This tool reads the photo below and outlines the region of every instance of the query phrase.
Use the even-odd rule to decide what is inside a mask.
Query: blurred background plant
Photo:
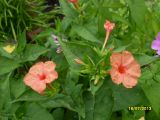
[[[17,43],[18,37],[17,39],[18,34],[22,34],[20,33],[24,31],[30,32],[34,32],[33,31],[39,28],[41,29],[46,28],[50,26],[50,22],[55,19],[56,16],[54,15],[58,14],[58,6],[53,5],[49,4],[48,3],[46,0],[1,0],[0,3],[0,42],[3,43]],[[37,31],[35,32],[41,32],[39,31],[41,30]]]

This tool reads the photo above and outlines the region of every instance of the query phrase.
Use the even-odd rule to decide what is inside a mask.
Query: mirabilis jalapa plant
[[[112,31],[115,27],[115,23],[112,23],[108,20],[107,19],[104,25],[104,29],[106,30],[106,35],[102,48],[100,49],[96,47],[93,48],[95,52],[96,52],[98,56],[98,60],[95,62],[88,54],[84,61],[80,60],[82,59],[76,58],[74,59],[76,64],[82,65],[80,72],[82,76],[87,75],[89,76],[90,80],[90,86],[89,91],[94,95],[99,89],[103,84],[104,81],[106,77],[110,75],[113,82],[113,83],[118,84],[118,85],[122,83],[125,88],[132,88],[137,85],[138,81],[138,77],[139,78],[141,74],[141,70],[140,65],[135,59],[131,52],[127,51],[117,52],[112,51],[113,48],[106,48],[109,38]],[[58,78],[58,74],[55,70],[54,72],[55,66],[56,64],[50,61],[44,63],[40,62],[31,67],[27,75],[25,76],[24,80],[25,84],[29,86],[34,90],[41,94],[43,93],[47,85],[54,92],[55,92],[53,87],[52,87],[50,83],[56,79]],[[68,2],[72,2],[77,11],[78,10],[79,10],[78,0],[68,0]],[[52,36],[54,43],[56,38],[56,45],[58,44],[60,47],[60,41],[58,41],[58,37],[52,34]],[[51,73],[47,70],[47,69],[51,69]]]
[[[116,24],[112,23],[108,20],[105,21],[104,27],[106,31],[106,37],[104,41],[104,43],[101,50],[100,51],[96,48],[94,48],[98,55],[99,53],[100,55],[100,57],[98,62],[96,63],[94,63],[92,59],[88,56],[88,59],[89,63],[86,63],[79,59],[75,59],[76,63],[79,64],[83,65],[83,69],[81,71],[82,74],[89,74],[90,77],[91,75],[90,88],[91,92],[94,94],[102,85],[105,78],[106,77],[110,74],[111,76],[112,81],[116,84],[118,84],[118,85],[122,83],[126,88],[133,88],[138,82],[138,78],[140,77],[141,73],[141,71],[140,64],[136,61],[131,52],[127,51],[119,52],[112,52],[112,49],[106,49],[107,42],[109,39],[110,34],[113,29],[114,29],[115,25]],[[109,64],[106,63],[110,61],[111,68],[110,70]],[[89,69],[90,68],[92,69]]]
[[[82,74],[89,74],[90,77],[91,75],[90,88],[91,92],[94,94],[102,85],[105,77],[109,74],[111,75],[112,81],[116,84],[121,84],[121,83],[127,88],[133,88],[138,82],[138,78],[140,77],[141,73],[140,65],[138,63],[134,58],[132,54],[128,51],[123,51],[122,53],[118,52],[111,52],[113,51],[105,48],[111,32],[114,28],[116,24],[109,22],[111,21],[106,20],[106,22],[104,25],[104,27],[106,31],[106,37],[103,45],[101,51],[99,51],[95,47],[95,51],[100,54],[100,59],[98,63],[94,63],[92,59],[88,56],[87,60],[88,58],[89,63],[86,63],[79,59],[75,59],[75,63],[83,65],[83,69],[81,71]],[[54,70],[56,65],[53,62],[49,61],[44,63],[42,62],[37,63],[37,64],[30,68],[29,73],[25,76],[24,80],[25,84],[29,86],[34,90],[42,94],[46,88],[46,85],[52,88],[50,85],[51,82],[58,78],[58,73]],[[106,62],[110,57],[110,64],[112,68],[110,70]],[[88,69],[91,68],[93,69]]]

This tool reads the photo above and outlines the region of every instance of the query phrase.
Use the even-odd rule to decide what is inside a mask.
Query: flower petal
[[[157,54],[160,55],[160,50],[159,51],[158,49]]]
[[[122,57],[121,53],[113,53],[110,58],[111,65],[115,67],[115,68],[119,68],[117,67],[120,66]]]
[[[132,77],[129,75],[125,75],[123,82],[122,80],[123,85],[127,88],[131,88],[135,86],[136,86],[137,82],[137,78],[133,77]]]
[[[27,86],[31,86],[34,82],[35,81],[39,80],[38,77],[35,76],[29,73],[25,75],[27,76],[24,77],[24,82]]]
[[[128,67],[126,70],[126,73],[130,75],[131,76],[136,77],[140,77],[141,73],[140,65],[135,61],[133,61]]]
[[[39,78],[38,77],[33,75],[29,73],[24,77],[24,82],[26,85],[30,87],[34,90],[39,93],[41,93],[45,90],[46,86],[45,82],[43,80],[39,80]]]
[[[45,81],[46,83],[50,83],[57,79],[58,77],[58,73],[55,71],[53,71],[51,72],[47,74],[46,73],[46,77]]]
[[[152,43],[152,44],[151,48],[155,50],[160,50],[160,40],[154,40]]]
[[[37,80],[39,81],[34,81],[32,85],[30,87],[37,92],[41,94],[43,93],[43,92],[46,88],[46,84],[44,80]]]
[[[123,77],[123,74],[120,74],[117,69],[113,68],[110,70],[110,72],[111,78],[114,83],[118,84],[122,83],[123,79],[124,75]]]
[[[44,63],[43,62],[39,62],[37,63],[30,68],[29,73],[37,76],[40,75],[42,75],[44,70],[43,67],[44,69]]]
[[[122,66],[126,66],[133,62],[134,60],[134,58],[132,54],[128,51],[123,51],[122,54]]]
[[[55,70],[56,64],[52,61],[48,61],[44,63],[44,70],[48,72],[51,72]]]

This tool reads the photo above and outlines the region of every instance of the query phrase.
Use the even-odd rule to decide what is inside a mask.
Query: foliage
[[[0,120],[86,120],[138,120],[143,117],[147,120],[153,119],[156,120],[160,119],[160,95],[158,92],[160,89],[160,77],[159,58],[150,46],[155,37],[160,30],[160,21],[159,16],[160,2],[157,0],[152,1],[148,0],[78,0],[79,9],[76,9],[74,5],[66,0],[59,0],[60,6],[48,12],[44,12],[45,7],[44,1],[38,0],[0,0],[0,37],[1,41],[16,41],[16,49],[11,53],[9,53],[3,49],[3,44],[1,45],[0,52]],[[141,66],[142,75],[138,80],[137,86],[130,89],[124,87],[124,86],[113,83],[108,73],[110,69],[110,57],[113,52],[121,52],[125,50],[128,50],[132,52],[134,56]],[[58,79],[51,84],[55,90],[54,93],[47,88],[43,95],[39,94],[35,92],[24,84],[23,79],[31,66],[40,61],[47,61],[50,60],[56,62],[56,70],[58,73]],[[111,34],[105,50],[102,50],[102,46],[105,38],[106,32],[103,25],[107,19],[115,23],[115,27]],[[33,32],[38,28],[43,28],[41,32],[33,35],[31,39],[27,37],[28,32]],[[130,110],[129,107],[151,107],[151,110]],[[50,23],[54,17],[55,26],[51,28]],[[56,36],[60,45],[57,45],[52,35]],[[62,51],[59,53],[55,52],[59,47]],[[78,59],[80,63],[76,64],[76,59]],[[64,17],[57,17],[54,15],[62,16]]]

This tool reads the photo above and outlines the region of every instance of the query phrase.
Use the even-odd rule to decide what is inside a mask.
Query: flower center
[[[39,76],[40,80],[42,80],[46,79],[46,75],[44,74],[40,75]]]
[[[125,67],[121,65],[118,67],[118,71],[122,74],[125,73]]]

